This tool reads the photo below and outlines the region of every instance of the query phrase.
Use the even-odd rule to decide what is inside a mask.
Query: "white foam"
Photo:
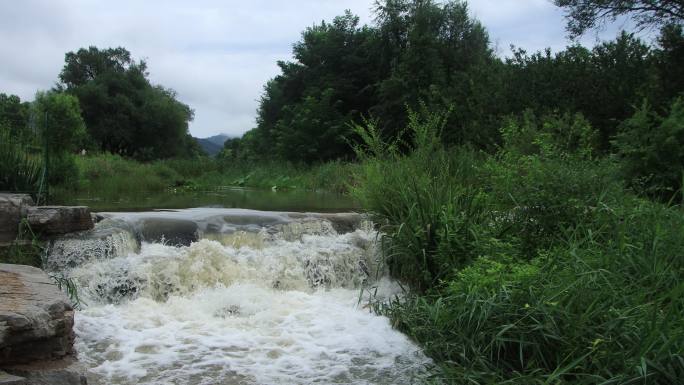
[[[202,240],[187,247],[173,247],[160,244],[143,244],[140,252],[105,260],[95,260],[69,272],[79,285],[87,307],[76,314],[77,349],[81,359],[91,367],[91,384],[308,384],[314,383],[373,384],[409,384],[426,375],[430,362],[408,338],[391,327],[387,318],[370,313],[358,300],[363,287],[373,285],[386,296],[399,293],[398,285],[385,278],[374,282],[375,253],[373,232],[358,230],[349,234],[303,235],[298,240],[274,239],[243,243]]]

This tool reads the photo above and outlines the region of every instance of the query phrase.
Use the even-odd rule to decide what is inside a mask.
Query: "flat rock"
[[[6,371],[17,376],[25,380],[25,385],[87,385],[87,380],[85,374],[86,368],[72,356],[58,360],[37,362],[30,364],[15,365],[10,367],[5,368]],[[4,385],[1,381],[0,385]]]
[[[74,320],[73,309],[66,296],[54,283],[48,275],[38,268],[21,265],[0,264],[0,369],[9,364],[18,364],[57,359],[70,355],[73,351],[74,334],[72,329]]]
[[[18,229],[22,218],[26,216],[29,207],[33,205],[33,200],[29,195],[23,194],[0,194],[0,243],[6,243],[15,240],[18,234]]]
[[[92,229],[94,225],[88,206],[37,206],[28,208],[27,218],[32,230],[43,235],[52,235],[63,234]]]

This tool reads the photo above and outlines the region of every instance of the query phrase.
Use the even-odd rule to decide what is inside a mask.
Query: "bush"
[[[78,186],[63,186],[67,188],[77,188],[85,190],[94,195],[109,196],[137,192],[145,192],[162,191],[178,183],[183,179],[175,170],[162,163],[142,163],[122,157],[118,155],[104,153],[82,157],[80,156],[75,157],[80,179]]]
[[[645,194],[667,200],[675,196],[678,191],[681,197],[682,181],[682,176],[684,172],[684,98],[674,99],[667,116],[660,116],[656,113],[645,103],[638,109],[632,117],[623,122],[620,126],[619,133],[613,143],[617,150],[620,157],[625,178],[636,191]]]
[[[401,154],[396,143],[383,142],[372,124],[358,129],[368,145],[360,152],[364,159],[354,193],[374,215],[385,234],[383,244],[392,274],[415,288],[402,299],[373,304],[379,312],[390,317],[392,323],[419,343],[440,365],[444,379],[449,383],[567,384],[677,384],[684,380],[684,301],[682,281],[684,277],[684,213],[677,208],[668,207],[629,195],[616,177],[616,165],[609,160],[594,160],[592,153],[548,133],[557,131],[558,120],[544,118],[542,123],[509,123],[503,130],[504,143],[498,155],[488,156],[461,149],[444,150],[436,141],[441,115],[410,115],[411,153]],[[583,133],[593,131],[581,125]]]
[[[681,282],[684,264],[679,256],[684,252],[684,217],[680,211],[633,199],[627,199],[618,205],[605,208],[594,222],[581,225],[563,241],[543,252],[532,262],[520,262],[504,257],[482,257],[458,273],[438,291],[426,296],[410,296],[407,300],[395,302],[383,310],[399,328],[421,343],[428,354],[442,362],[445,376],[456,383],[513,383],[517,384],[552,383],[613,383],[676,384],[684,378],[684,321],[681,317],[684,307]]]
[[[472,243],[476,243],[481,234],[489,232],[485,222],[487,200],[477,180],[479,171],[475,167],[477,154],[465,148],[450,155],[440,143],[439,133],[446,120],[446,114],[433,114],[410,111],[407,133],[412,137],[411,152],[406,155],[399,152],[400,142],[384,143],[372,122],[354,128],[366,144],[357,150],[359,157],[364,160],[355,178],[359,182],[352,192],[364,208],[370,210],[384,235],[384,250],[392,275],[409,283],[418,290],[426,290],[454,268],[466,265],[474,257]]]
[[[14,139],[10,134],[9,128],[0,125],[0,190],[9,191],[16,191],[31,192],[35,190],[40,176],[42,160],[40,156],[35,156],[27,152],[27,146]]]

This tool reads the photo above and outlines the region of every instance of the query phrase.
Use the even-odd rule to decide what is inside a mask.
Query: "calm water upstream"
[[[323,212],[337,212],[355,210],[359,208],[358,204],[349,196],[334,193],[297,190],[288,190],[276,191],[235,187],[226,187],[211,191],[178,191],[148,192],[144,191],[128,192],[124,194],[92,195],[85,192],[69,193],[54,197],[55,204],[74,205],[87,205],[94,211],[141,211],[153,209],[178,209],[192,207],[212,207],[239,208],[272,211],[300,211]]]
[[[309,214],[215,208],[200,208],[151,212],[105,213],[95,229],[83,235],[55,240],[49,247],[48,269],[61,272],[76,282],[84,305],[76,314],[77,347],[80,358],[90,367],[89,382],[96,384],[413,384],[430,375],[431,362],[407,337],[392,328],[387,318],[374,315],[365,306],[364,289],[376,291],[379,299],[401,294],[399,285],[387,278],[378,257],[375,230],[359,215]]]

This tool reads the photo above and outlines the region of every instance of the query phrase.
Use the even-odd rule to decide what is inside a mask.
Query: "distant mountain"
[[[222,149],[225,141],[230,138],[228,135],[222,134],[217,135],[206,138],[195,138],[205,152],[210,156],[214,156],[218,154]]]

